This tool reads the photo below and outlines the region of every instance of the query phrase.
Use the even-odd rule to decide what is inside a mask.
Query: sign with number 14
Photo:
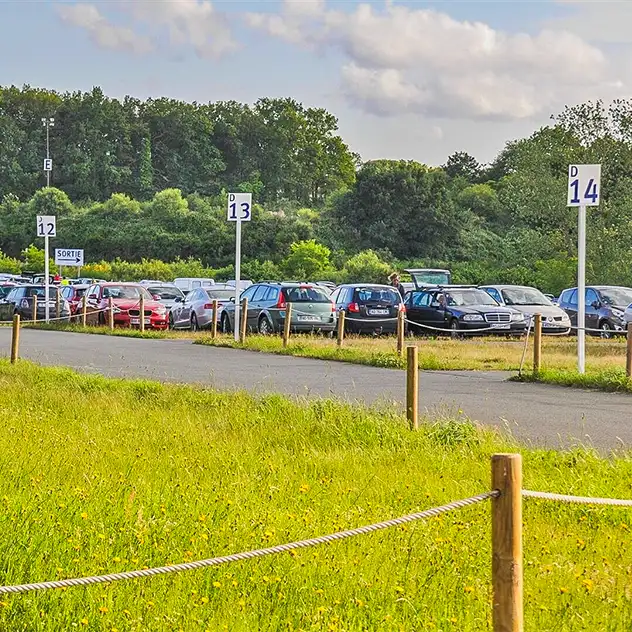
[[[594,165],[569,165],[568,195],[567,206],[571,207],[590,206],[598,206],[600,201],[600,190],[601,168],[600,164]]]

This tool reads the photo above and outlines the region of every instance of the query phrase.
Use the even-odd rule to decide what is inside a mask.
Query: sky
[[[338,117],[341,136],[364,159],[411,159],[433,165],[443,164],[454,151],[467,151],[484,163],[492,161],[507,141],[528,136],[566,106],[598,99],[606,101],[632,96],[632,1],[584,0],[439,0],[426,2],[414,0],[106,0],[63,2],[56,0],[0,0],[0,85],[29,85],[61,91],[86,91],[98,85],[111,97],[121,98],[128,94],[141,98],[165,96],[188,101],[236,100],[251,103],[262,97],[293,97],[307,106],[324,107]]]

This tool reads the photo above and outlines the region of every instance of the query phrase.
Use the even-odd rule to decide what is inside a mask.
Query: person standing
[[[400,276],[397,272],[393,272],[389,277],[390,283],[400,294],[403,301],[405,296],[406,292],[404,287],[401,282]]]

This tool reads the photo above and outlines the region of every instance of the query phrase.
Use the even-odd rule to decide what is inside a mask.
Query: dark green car
[[[308,332],[312,331],[331,332],[335,330],[337,321],[334,305],[325,289],[313,284],[285,283],[266,282],[252,285],[241,294],[241,300],[248,298],[247,326],[249,330],[265,334],[271,334],[282,331],[285,323],[287,304],[292,303],[291,330],[297,332]],[[223,307],[220,317],[221,330],[225,333],[233,332],[235,303],[232,301]]]

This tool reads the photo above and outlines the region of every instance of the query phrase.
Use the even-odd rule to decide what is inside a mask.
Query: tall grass
[[[325,401],[294,403],[279,396],[256,397],[141,381],[121,381],[21,363],[13,367],[2,360],[0,367],[3,431],[0,435],[0,582],[6,584],[78,576],[192,560],[299,539],[397,516],[480,492],[489,488],[489,456],[494,452],[520,449],[510,441],[474,427],[466,419],[426,420],[419,432],[411,434],[401,416]],[[0,602],[0,630],[240,630],[490,630],[490,509],[485,503],[431,520],[296,553],[164,577],[6,597]],[[525,511],[525,570],[527,631],[629,630],[631,625],[629,532],[632,515],[627,509],[580,507],[527,500]],[[605,460],[584,449],[566,453],[523,450],[527,488],[592,495],[632,497],[632,462],[624,456]]]

